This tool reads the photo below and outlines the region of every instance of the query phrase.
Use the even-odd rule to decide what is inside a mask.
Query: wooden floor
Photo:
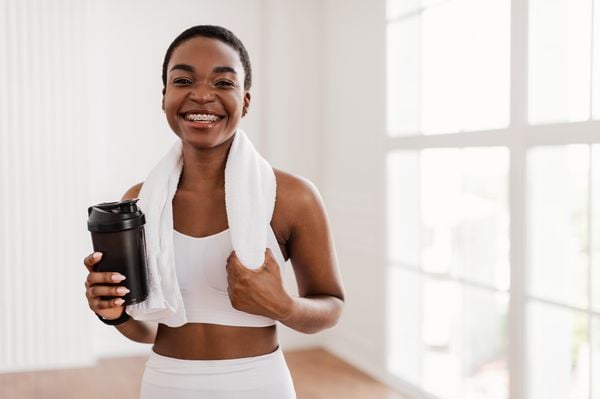
[[[139,387],[146,357],[131,357],[129,358],[100,360],[95,367],[90,368],[6,374],[0,374],[0,398],[5,399],[104,399],[109,398],[138,399]],[[293,351],[285,352],[285,357],[290,368],[299,399],[407,399],[398,393],[388,388],[336,357],[321,349]]]

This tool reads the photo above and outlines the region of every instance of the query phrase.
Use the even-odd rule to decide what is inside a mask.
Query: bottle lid
[[[136,204],[139,199],[128,200],[113,202],[102,203],[88,207],[88,230],[91,232],[114,232],[141,227],[145,224],[145,216]]]

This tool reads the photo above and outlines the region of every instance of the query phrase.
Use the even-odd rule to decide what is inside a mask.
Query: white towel
[[[137,320],[157,321],[172,327],[179,327],[187,322],[184,306],[175,270],[173,243],[173,218],[172,201],[177,188],[183,165],[181,140],[178,140],[167,154],[151,171],[140,192],[138,205],[146,217],[145,233],[146,239],[149,292],[148,298],[142,303],[127,306],[127,313]],[[275,204],[276,184],[275,177],[272,167],[256,150],[244,131],[237,129],[229,152],[225,169],[225,202],[228,222],[233,248],[243,265],[249,268],[259,268],[264,262],[264,255],[267,244],[267,235]]]

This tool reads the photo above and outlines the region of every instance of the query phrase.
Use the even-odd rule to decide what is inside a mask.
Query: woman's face
[[[243,108],[250,104],[250,94],[244,88],[244,69],[237,52],[228,45],[216,39],[201,37],[195,37],[182,43],[173,51],[167,67],[167,77],[163,105],[170,128],[184,141],[196,147],[206,149],[218,146],[233,136],[241,119]]]

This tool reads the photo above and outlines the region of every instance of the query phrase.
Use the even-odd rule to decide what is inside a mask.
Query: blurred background
[[[328,210],[347,294],[345,313],[337,328],[312,336],[280,328],[284,349],[323,348],[410,398],[600,398],[600,0],[175,0],[0,0],[0,373],[90,366],[103,358],[148,354],[149,346],[129,342],[114,329],[101,325],[86,305],[82,258],[92,251],[85,213],[90,204],[118,199],[130,187],[142,180],[175,140],[161,112],[161,65],[167,46],[182,30],[197,24],[221,24],[236,33],[248,48],[254,71],[251,108],[242,125],[264,157],[276,167],[306,177],[318,185]],[[290,268],[285,282],[292,292],[296,286]]]

